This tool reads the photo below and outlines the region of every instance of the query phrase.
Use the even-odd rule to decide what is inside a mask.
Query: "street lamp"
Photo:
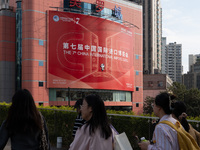
[[[70,106],[70,87],[68,87],[68,106]]]

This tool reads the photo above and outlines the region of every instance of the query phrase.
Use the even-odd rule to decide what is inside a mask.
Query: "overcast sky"
[[[191,1],[185,0],[161,0],[161,5],[163,13],[163,37],[167,37],[167,43],[177,42],[178,44],[182,44],[182,59],[183,71],[185,74],[188,70],[188,55],[191,54],[200,54],[200,0],[189,0]]]

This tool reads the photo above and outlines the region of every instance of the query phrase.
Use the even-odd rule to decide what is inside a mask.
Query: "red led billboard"
[[[133,91],[134,86],[133,81],[133,74],[134,70],[133,63],[133,49],[134,51],[133,29],[128,28],[121,24],[116,22],[101,18],[87,15],[66,12],[50,11],[49,12],[48,41],[48,63],[47,84],[48,88],[69,88],[101,89],[120,90]]]

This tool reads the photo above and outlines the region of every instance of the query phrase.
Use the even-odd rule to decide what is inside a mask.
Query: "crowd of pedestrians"
[[[11,150],[47,150],[51,149],[48,135],[48,131],[45,119],[38,110],[31,94],[28,90],[22,89],[15,93],[12,99],[12,103],[9,109],[7,118],[3,122],[0,129],[0,150],[3,150],[10,138],[11,143]],[[175,96],[167,93],[162,93],[157,95],[153,104],[152,103],[154,114],[160,118],[155,127],[152,140],[139,142],[138,144],[141,150],[198,150],[200,143],[200,133],[193,128],[187,121],[186,107],[184,103],[180,101],[175,101],[174,103]],[[104,103],[100,96],[93,94],[87,96],[84,98],[77,101],[75,105],[77,112],[77,116],[74,123],[74,126],[72,135],[74,139],[70,146],[69,150],[115,150],[114,137],[119,134],[114,127],[109,123]]]

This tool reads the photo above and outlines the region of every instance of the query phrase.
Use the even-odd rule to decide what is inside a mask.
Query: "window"
[[[126,96],[124,92],[120,92],[120,97],[119,95],[120,101],[126,101]]]
[[[136,71],[136,75],[139,75],[139,71]]]
[[[43,102],[39,102],[39,106],[43,106]]]
[[[39,66],[43,66],[43,61],[39,61]]]
[[[136,91],[139,91],[139,87],[136,87]]]
[[[44,45],[43,40],[39,40],[39,45],[43,46]]]
[[[158,81],[158,87],[163,87],[163,82],[162,81]]]
[[[139,55],[136,55],[136,59],[139,59]]]
[[[104,101],[123,102],[132,102],[132,92],[128,91],[124,91],[106,90],[102,90],[84,89],[71,89],[71,87],[69,91],[69,89],[55,89],[55,99],[58,101],[62,100],[61,101],[65,100],[70,99],[70,101],[75,101],[86,96],[86,95],[93,94],[98,94],[101,98]]]
[[[139,103],[136,103],[136,107],[139,107]]]
[[[39,87],[43,87],[43,82],[39,82]]]
[[[148,81],[148,85],[149,87],[153,87],[153,81]]]

